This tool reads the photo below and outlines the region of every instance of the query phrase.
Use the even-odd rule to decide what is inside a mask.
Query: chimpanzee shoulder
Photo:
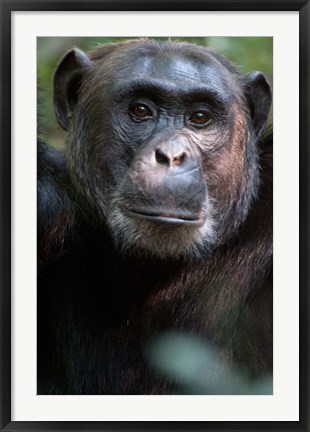
[[[38,231],[38,259],[40,264],[51,262],[60,253],[64,251],[65,245],[70,238],[75,220],[75,208],[74,195],[72,192],[72,186],[67,172],[65,156],[62,150],[57,149],[47,144],[40,139],[37,144],[38,148],[37,165],[37,211],[38,217],[37,221]]]

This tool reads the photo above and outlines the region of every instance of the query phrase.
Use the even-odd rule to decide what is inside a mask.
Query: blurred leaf
[[[179,384],[186,394],[207,394],[230,395],[268,395],[273,393],[272,377],[268,376],[255,381],[250,381],[243,372],[234,367],[228,366],[224,361],[220,353],[212,345],[202,341],[196,337],[183,333],[169,332],[159,336],[151,341],[147,353],[148,359],[156,371]]]

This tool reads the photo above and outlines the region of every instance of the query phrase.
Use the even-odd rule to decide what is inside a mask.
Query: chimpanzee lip
[[[168,210],[167,211],[152,209],[153,210],[147,209],[148,210],[142,209],[137,209],[126,207],[124,207],[125,212],[132,216],[154,222],[160,223],[179,224],[200,225],[204,222],[201,218],[194,214],[190,213],[183,213],[178,211],[174,211]]]

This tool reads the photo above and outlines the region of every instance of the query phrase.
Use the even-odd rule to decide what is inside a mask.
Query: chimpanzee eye
[[[151,109],[147,106],[143,104],[136,104],[131,107],[131,112],[136,118],[143,119],[150,117],[152,117],[152,113]]]
[[[189,123],[195,126],[204,126],[210,123],[211,119],[212,119],[210,114],[208,112],[204,111],[195,111],[189,118]]]

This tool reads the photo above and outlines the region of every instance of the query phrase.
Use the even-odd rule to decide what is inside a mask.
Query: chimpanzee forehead
[[[117,75],[122,80],[128,81],[129,78],[138,79],[150,79],[172,84],[170,86],[192,87],[198,84],[205,84],[213,87],[217,89],[229,88],[228,82],[229,76],[225,68],[211,57],[206,57],[204,61],[179,55],[166,53],[159,54],[148,56],[141,56],[128,62]]]

